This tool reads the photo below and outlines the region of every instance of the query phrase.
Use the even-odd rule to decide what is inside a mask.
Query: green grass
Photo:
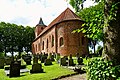
[[[45,73],[41,73],[31,74],[29,72],[25,73],[21,73],[20,77],[16,77],[10,78],[9,77],[5,75],[4,69],[0,69],[0,80],[49,80],[62,76],[70,74],[74,74],[75,72],[66,68],[60,67],[58,63],[57,65],[56,62],[53,62],[54,65],[48,66],[44,66],[42,63],[42,67]],[[26,67],[28,68],[26,69],[29,69],[29,71],[32,67],[32,65],[30,65]]]

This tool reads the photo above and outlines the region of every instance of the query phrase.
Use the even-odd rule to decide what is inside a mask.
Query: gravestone
[[[38,63],[34,63],[32,66],[32,70],[30,70],[30,73],[42,73],[43,72],[42,65]]]
[[[51,61],[55,61],[54,56],[55,55],[51,55],[50,59]]]
[[[21,65],[19,61],[13,61],[12,63],[11,61],[10,69],[10,73],[9,77],[19,77],[20,75],[20,69]]]
[[[31,65],[31,59],[32,57],[31,56],[27,54],[27,56],[26,54],[23,58],[27,65]]]
[[[61,66],[66,66],[67,64],[65,55],[63,58],[60,58],[60,66],[63,65]]]
[[[52,61],[56,61],[54,59],[54,55],[51,53],[49,53],[48,58],[49,59]]]
[[[60,61],[60,54],[58,53],[56,53],[56,60],[58,64]]]
[[[76,57],[79,58],[80,56],[80,54],[78,53],[76,53]]]
[[[79,57],[80,58],[77,58],[78,65],[82,65],[83,63],[83,59]]]
[[[0,69],[3,69],[4,67],[5,59],[4,58],[0,58]]]
[[[49,59],[45,59],[44,64],[45,66],[50,65],[52,65],[52,61]]]
[[[10,57],[5,57],[5,61],[6,65],[10,65],[12,61],[12,58]]]
[[[73,63],[72,55],[70,54],[68,62],[68,66],[75,66],[74,61]]]
[[[41,63],[45,63],[44,62],[46,58],[45,55],[42,55],[41,58]]]
[[[34,56],[33,60],[33,64],[36,63],[38,63],[38,57],[36,56]]]

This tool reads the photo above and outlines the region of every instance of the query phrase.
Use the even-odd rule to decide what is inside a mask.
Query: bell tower
[[[47,27],[43,22],[42,18],[40,17],[39,23],[36,25],[35,30],[35,37],[36,39],[38,35],[42,32],[45,27]]]

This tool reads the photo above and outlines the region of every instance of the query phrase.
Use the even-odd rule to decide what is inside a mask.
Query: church
[[[81,27],[84,22],[85,21],[83,21],[70,9],[68,8],[64,11],[55,19],[54,19],[47,27],[42,20],[42,19],[41,17],[39,22],[35,27],[35,38],[32,44],[32,53],[35,54],[40,54],[41,52],[50,53],[58,53],[63,56],[69,56],[70,54],[75,55],[77,54],[75,53],[79,53],[81,56],[84,55],[88,54],[88,40],[84,35],[82,32],[78,33],[72,33],[73,30],[81,28]]]

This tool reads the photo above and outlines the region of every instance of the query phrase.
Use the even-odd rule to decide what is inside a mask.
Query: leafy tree
[[[34,28],[29,27],[19,26],[15,24],[5,23],[6,22],[1,22],[0,25],[0,42],[1,40],[0,44],[1,42],[0,47],[0,51],[2,52],[4,51],[5,53],[5,57],[7,52],[11,52],[13,57],[13,53],[15,52],[19,52],[19,58],[22,51],[23,53],[23,48],[27,48],[28,53],[30,50],[31,52],[31,44],[34,38]]]
[[[104,8],[103,3],[99,3],[98,5],[90,7],[91,8],[86,8],[82,10],[79,12],[77,12],[77,15],[81,17],[81,19],[85,21],[85,23],[83,24],[81,29],[74,30],[74,32],[81,32],[82,31],[89,39],[89,46],[93,48],[94,50],[94,54],[95,52],[95,46],[99,41],[103,41],[103,32],[104,18],[104,14],[103,10]]]
[[[104,7],[105,5],[104,16],[106,18],[102,19],[104,20],[104,30],[103,28],[104,34],[104,57],[106,57],[106,59],[111,60],[114,62],[114,65],[120,65],[120,57],[119,59],[120,55],[120,48],[119,50],[120,46],[120,37],[119,39],[120,33],[119,34],[120,29],[119,26],[120,28],[120,1],[118,0],[104,0]],[[97,20],[94,19],[95,23]],[[92,29],[93,31],[95,30],[93,29]],[[98,24],[100,25],[99,22]],[[99,12],[98,14],[100,14]],[[97,17],[97,14],[96,15]]]

